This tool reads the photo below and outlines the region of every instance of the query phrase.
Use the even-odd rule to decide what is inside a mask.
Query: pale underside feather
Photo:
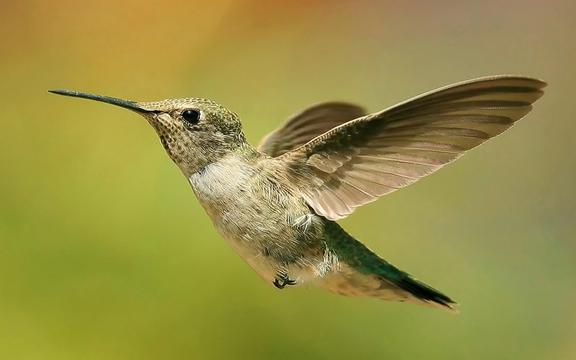
[[[389,300],[406,302],[423,305],[449,311],[454,313],[458,313],[458,305],[453,302],[440,303],[427,299],[420,298],[393,283],[373,274],[364,274],[349,266],[341,263],[338,271],[327,275],[318,282],[319,286],[325,289],[344,296],[367,296],[385,300]]]

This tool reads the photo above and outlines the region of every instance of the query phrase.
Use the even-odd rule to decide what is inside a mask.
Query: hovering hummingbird
[[[466,151],[501,133],[531,110],[531,104],[543,94],[544,81],[518,76],[492,76],[455,84],[429,92],[376,113],[368,114],[359,106],[341,102],[322,103],[308,108],[289,119],[285,124],[264,138],[256,149],[247,143],[238,115],[212,101],[199,98],[170,99],[156,102],[138,102],[66,90],[51,90],[52,93],[95,100],[133,110],[143,116],[156,131],[164,148],[186,177],[197,197],[219,232],[262,278],[279,289],[309,282],[342,295],[375,297],[380,299],[406,301],[455,311],[457,305],[452,299],[385,261],[341,228],[335,221],[347,217],[358,207],[415,182],[459,157]]]

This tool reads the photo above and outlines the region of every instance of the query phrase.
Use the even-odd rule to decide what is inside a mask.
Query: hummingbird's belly
[[[189,179],[197,197],[215,225],[219,233],[250,266],[267,281],[271,283],[278,273],[287,273],[291,278],[302,282],[322,275],[327,268],[322,228],[323,219],[312,213],[301,197],[240,163],[228,162],[208,165],[202,173],[192,175]],[[222,171],[226,170],[227,176],[223,176]]]
[[[219,211],[215,213],[213,209],[205,207],[219,233],[244,260],[262,277],[270,283],[278,273],[287,272],[293,279],[297,279],[301,282],[309,280],[316,276],[316,268],[323,260],[323,249],[314,224],[321,221],[316,215],[303,211],[291,215],[278,213],[278,209],[270,207],[263,209],[262,204],[254,205],[240,201],[237,207],[233,206],[225,211]]]

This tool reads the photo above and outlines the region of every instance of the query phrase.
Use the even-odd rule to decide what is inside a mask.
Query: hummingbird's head
[[[51,90],[50,92],[62,95],[84,98],[108,103],[132,110],[140,114],[150,123],[157,133],[162,144],[171,158],[187,176],[220,159],[231,152],[237,149],[246,142],[238,116],[224,107],[212,101],[199,98],[170,99],[154,102],[138,102],[66,90]]]

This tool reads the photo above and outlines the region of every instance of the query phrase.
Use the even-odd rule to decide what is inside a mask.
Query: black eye
[[[200,111],[193,109],[187,109],[183,111],[182,111],[181,115],[184,120],[188,123],[194,125],[198,123],[200,121],[201,115]]]

